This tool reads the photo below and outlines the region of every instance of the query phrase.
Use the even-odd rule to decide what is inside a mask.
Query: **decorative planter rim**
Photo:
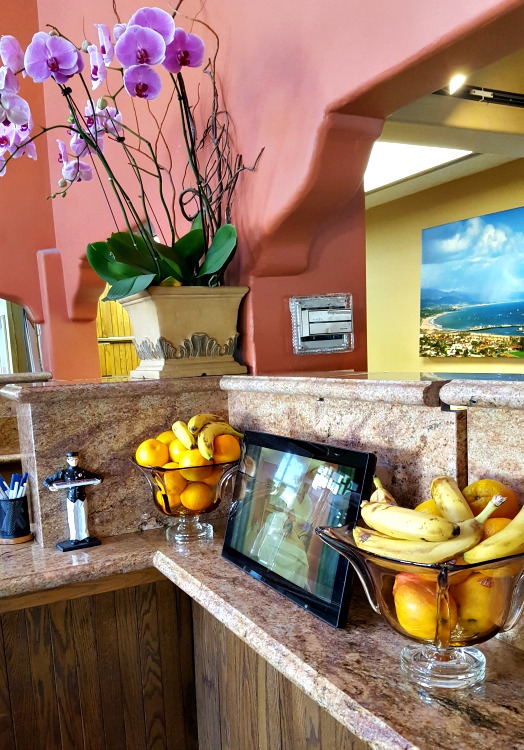
[[[210,287],[201,286],[152,286],[138,293],[122,298],[119,302],[127,305],[143,300],[148,297],[170,297],[174,296],[178,297],[189,296],[194,297],[198,295],[204,297],[212,295],[231,296],[245,296],[249,290],[249,287],[243,286],[233,286],[226,285],[222,286]]]

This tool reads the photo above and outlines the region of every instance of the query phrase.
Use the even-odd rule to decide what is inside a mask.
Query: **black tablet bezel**
[[[222,551],[222,556],[250,575],[334,627],[345,627],[347,621],[353,578],[353,570],[346,559],[328,547],[329,552],[338,558],[330,602],[293,583],[233,546],[232,542],[243,501],[238,499],[239,492],[246,475],[243,470],[245,457],[265,448],[285,454],[297,455],[311,459],[354,469],[356,479],[358,476],[358,488],[355,492],[351,491],[346,517],[342,525],[352,523],[358,519],[361,501],[368,499],[372,491],[373,477],[376,464],[376,456],[372,453],[255,431],[246,431],[243,443],[243,451],[235,483],[233,498],[227,524]]]

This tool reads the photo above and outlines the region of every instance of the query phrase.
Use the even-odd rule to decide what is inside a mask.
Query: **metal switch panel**
[[[292,323],[293,348],[294,354],[307,354],[352,351],[354,347],[352,308],[352,294],[326,294],[326,295],[295,297],[290,298],[290,307]]]

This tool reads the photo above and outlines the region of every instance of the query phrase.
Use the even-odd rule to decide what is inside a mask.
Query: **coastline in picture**
[[[516,208],[422,230],[422,249],[419,354],[423,357],[524,357],[524,208]]]

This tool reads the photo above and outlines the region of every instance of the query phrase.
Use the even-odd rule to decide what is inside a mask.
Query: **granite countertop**
[[[449,690],[428,691],[412,685],[400,671],[399,657],[401,649],[410,642],[392,630],[370,607],[360,586],[356,584],[346,629],[334,629],[249,576],[221,557],[222,536],[217,532],[212,544],[190,547],[182,556],[172,549],[158,551],[153,558],[157,568],[358,737],[375,750],[491,750],[496,747],[514,750],[524,750],[524,721],[521,692],[524,675],[524,652],[495,638],[480,647],[487,659],[487,675],[484,684],[463,691]]]
[[[193,544],[180,551],[166,541],[163,529],[104,538],[102,546],[71,553],[64,553],[34,544],[0,547],[0,598],[33,594],[57,587],[155,567],[189,595],[370,747],[376,750],[489,750],[496,747],[524,750],[524,718],[522,714],[521,688],[524,676],[524,652],[496,638],[480,647],[487,657],[487,677],[482,685],[463,691],[427,691],[414,687],[399,671],[399,653],[408,641],[393,631],[371,609],[360,587],[356,585],[346,630],[332,628],[221,558],[223,521],[215,523],[215,538],[211,543]]]

